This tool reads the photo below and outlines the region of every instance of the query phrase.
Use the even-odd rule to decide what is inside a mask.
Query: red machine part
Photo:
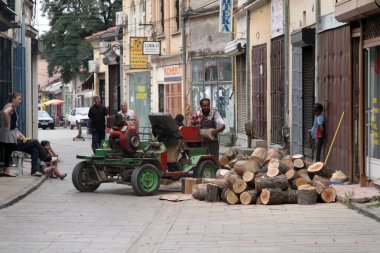
[[[124,121],[122,127],[118,126],[111,127],[113,131],[112,131],[110,135],[111,138],[115,139],[119,139],[119,144],[122,149],[127,153],[132,153],[136,152],[140,144],[140,140],[139,136],[137,132],[137,128],[134,122],[130,121]]]

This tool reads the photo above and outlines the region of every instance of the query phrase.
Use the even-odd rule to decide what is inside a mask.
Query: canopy
[[[54,100],[50,100],[43,103],[43,105],[47,106],[50,105],[60,105],[65,103],[65,101],[56,99],[52,99]]]

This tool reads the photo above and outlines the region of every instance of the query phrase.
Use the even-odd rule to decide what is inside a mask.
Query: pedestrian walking
[[[102,102],[100,96],[94,96],[93,99],[94,104],[90,107],[88,115],[90,122],[90,126],[92,137],[92,148],[94,155],[96,150],[100,147],[101,141],[105,139],[106,117],[108,114],[107,108],[100,102]]]
[[[216,111],[212,111],[210,108],[210,99],[206,98],[200,100],[201,112],[194,112],[191,123],[194,126],[198,126],[202,129],[206,129],[209,134],[209,137],[204,136],[204,144],[210,154],[214,155],[216,161],[219,161],[219,147],[218,134],[222,132],[225,128],[225,124],[220,114]]]

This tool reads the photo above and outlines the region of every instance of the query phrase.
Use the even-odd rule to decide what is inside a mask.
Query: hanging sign
[[[219,32],[230,33],[232,32],[232,27],[233,7],[233,0],[220,0],[220,4],[219,23]]]
[[[133,69],[141,69],[148,68],[148,56],[143,54],[143,42],[147,39],[143,37],[131,37],[130,40],[130,68]]]
[[[143,54],[146,55],[160,55],[160,42],[152,41],[145,41],[143,44]]]

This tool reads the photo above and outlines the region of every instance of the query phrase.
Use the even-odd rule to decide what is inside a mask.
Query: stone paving
[[[162,194],[173,194],[174,188],[162,187],[171,190],[161,191],[154,196],[144,197],[137,197],[130,186],[111,184],[102,185],[95,193],[81,193],[75,190],[71,182],[71,170],[79,160],[74,159],[76,154],[91,154],[90,140],[73,142],[76,131],[58,129],[50,131],[40,131],[41,139],[50,139],[53,146],[61,156],[62,160],[61,170],[70,174],[65,180],[47,179],[34,191],[16,203],[0,210],[0,252],[73,252],[77,253],[118,252],[156,252],[163,253],[186,252],[359,252],[378,252],[380,247],[380,227],[378,222],[346,207],[339,203],[314,205],[310,206],[290,205],[269,206],[257,205],[244,206],[240,205],[230,206],[224,203],[210,203],[194,200],[175,202],[159,200]]]

